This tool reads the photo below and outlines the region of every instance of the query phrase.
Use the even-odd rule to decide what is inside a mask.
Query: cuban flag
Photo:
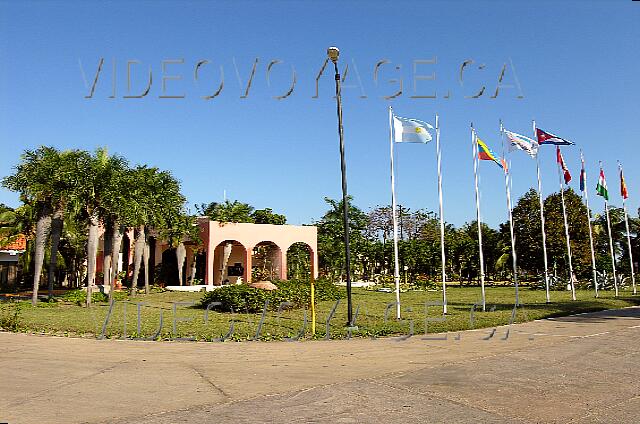
[[[547,144],[554,145],[572,145],[576,144],[572,142],[542,130],[536,127],[536,132],[537,140],[539,145]]]

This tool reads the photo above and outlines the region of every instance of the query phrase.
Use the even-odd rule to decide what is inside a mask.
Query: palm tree
[[[60,167],[60,153],[53,147],[42,146],[35,150],[26,150],[21,157],[21,162],[16,168],[15,173],[3,179],[2,185],[7,188],[21,193],[21,197],[29,203],[35,205],[36,217],[35,242],[35,258],[33,282],[32,304],[36,306],[38,298],[38,291],[43,265],[46,241],[50,230],[53,210],[53,205],[60,204],[61,196],[66,189],[61,182],[59,171]]]
[[[105,148],[98,148],[93,156],[84,156],[81,178],[83,182],[76,192],[82,209],[82,214],[85,218],[88,230],[87,253],[87,291],[86,304],[88,308],[91,304],[91,295],[92,287],[95,283],[96,269],[96,259],[98,246],[99,226],[109,214],[108,206],[113,203],[112,198],[116,196],[121,196],[123,193],[114,193],[114,180],[127,169],[127,161],[119,155],[109,155]]]
[[[148,229],[154,229],[161,233],[172,227],[172,223],[178,223],[176,217],[180,216],[184,208],[185,198],[180,192],[180,184],[169,172],[143,166],[139,166],[132,170],[130,181],[132,196],[130,200],[131,204],[129,208],[129,221],[136,230],[136,240],[134,246],[134,269],[132,287],[132,293],[136,290],[140,267],[144,257],[145,266],[145,293],[149,293],[149,280],[152,270],[147,269],[148,262]]]
[[[51,223],[50,237],[51,241],[50,254],[50,263],[48,275],[48,292],[50,299],[53,295],[54,281],[57,268],[58,253],[60,240],[62,233],[64,222],[64,217],[68,203],[72,201],[77,192],[78,185],[82,183],[78,180],[77,176],[82,174],[84,164],[87,157],[87,152],[80,150],[68,150],[59,152],[59,164],[56,176],[58,182],[57,186],[59,191],[56,201],[53,205],[53,211]]]
[[[178,215],[166,217],[166,228],[161,232],[161,236],[168,241],[170,246],[175,249],[178,271],[179,285],[183,285],[183,268],[186,258],[186,248],[183,240],[188,239],[197,246],[201,243],[199,235],[199,229],[197,225],[195,217],[183,214],[181,210],[174,210]],[[195,269],[195,258],[194,258],[190,277],[193,281]]]

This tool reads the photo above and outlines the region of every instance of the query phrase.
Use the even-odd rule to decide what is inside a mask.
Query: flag
[[[623,174],[622,168],[620,168],[620,189],[621,195],[625,201],[628,197],[628,193],[625,181]]]
[[[419,143],[427,143],[432,140],[432,136],[430,132],[433,128],[433,126],[425,122],[416,119],[408,118],[404,118],[393,115],[394,141],[396,142]]]
[[[504,169],[503,161],[499,160],[496,156],[486,144],[480,139],[476,137],[478,148],[478,158],[481,160],[490,160],[495,162],[499,166]]]
[[[565,163],[559,147],[557,147],[557,162],[563,171],[565,184],[568,184],[571,180],[571,175]]]
[[[586,172],[585,168],[584,159],[582,159],[581,162],[582,165],[580,175],[580,191],[584,192],[585,191],[586,179]]]
[[[574,145],[575,143],[562,138],[550,133],[544,131],[536,127],[536,133],[538,144],[543,145],[543,144],[562,145]]]
[[[525,152],[533,158],[537,155],[538,147],[538,143],[531,139],[527,137],[510,131],[504,130],[507,137],[510,141],[511,150],[516,148]]]
[[[601,196],[606,200],[609,201],[608,192],[605,176],[604,173],[602,169],[600,169],[600,173],[596,189],[597,194]]]

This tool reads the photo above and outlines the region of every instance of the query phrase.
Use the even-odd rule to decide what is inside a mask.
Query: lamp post
[[[346,277],[347,297],[347,313],[348,317],[347,326],[352,326],[352,293],[350,265],[349,223],[348,214],[348,196],[347,191],[346,168],[344,149],[341,96],[341,82],[340,75],[337,63],[339,55],[339,49],[334,46],[327,48],[327,55],[334,65],[335,73],[336,95],[338,123],[338,128],[340,147],[341,170],[343,206],[343,222],[344,232],[345,254]]]

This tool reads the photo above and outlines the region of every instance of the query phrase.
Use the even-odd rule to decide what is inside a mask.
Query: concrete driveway
[[[508,422],[617,422],[640,423],[640,308],[630,308],[513,325],[506,340],[507,327],[450,334],[446,340],[423,340],[424,334],[404,340],[394,339],[297,342],[194,343],[125,341],[61,338],[0,332],[0,423],[59,423],[100,422],[163,423],[189,422],[200,423],[316,422],[339,423],[381,422],[445,422],[449,423]]]

